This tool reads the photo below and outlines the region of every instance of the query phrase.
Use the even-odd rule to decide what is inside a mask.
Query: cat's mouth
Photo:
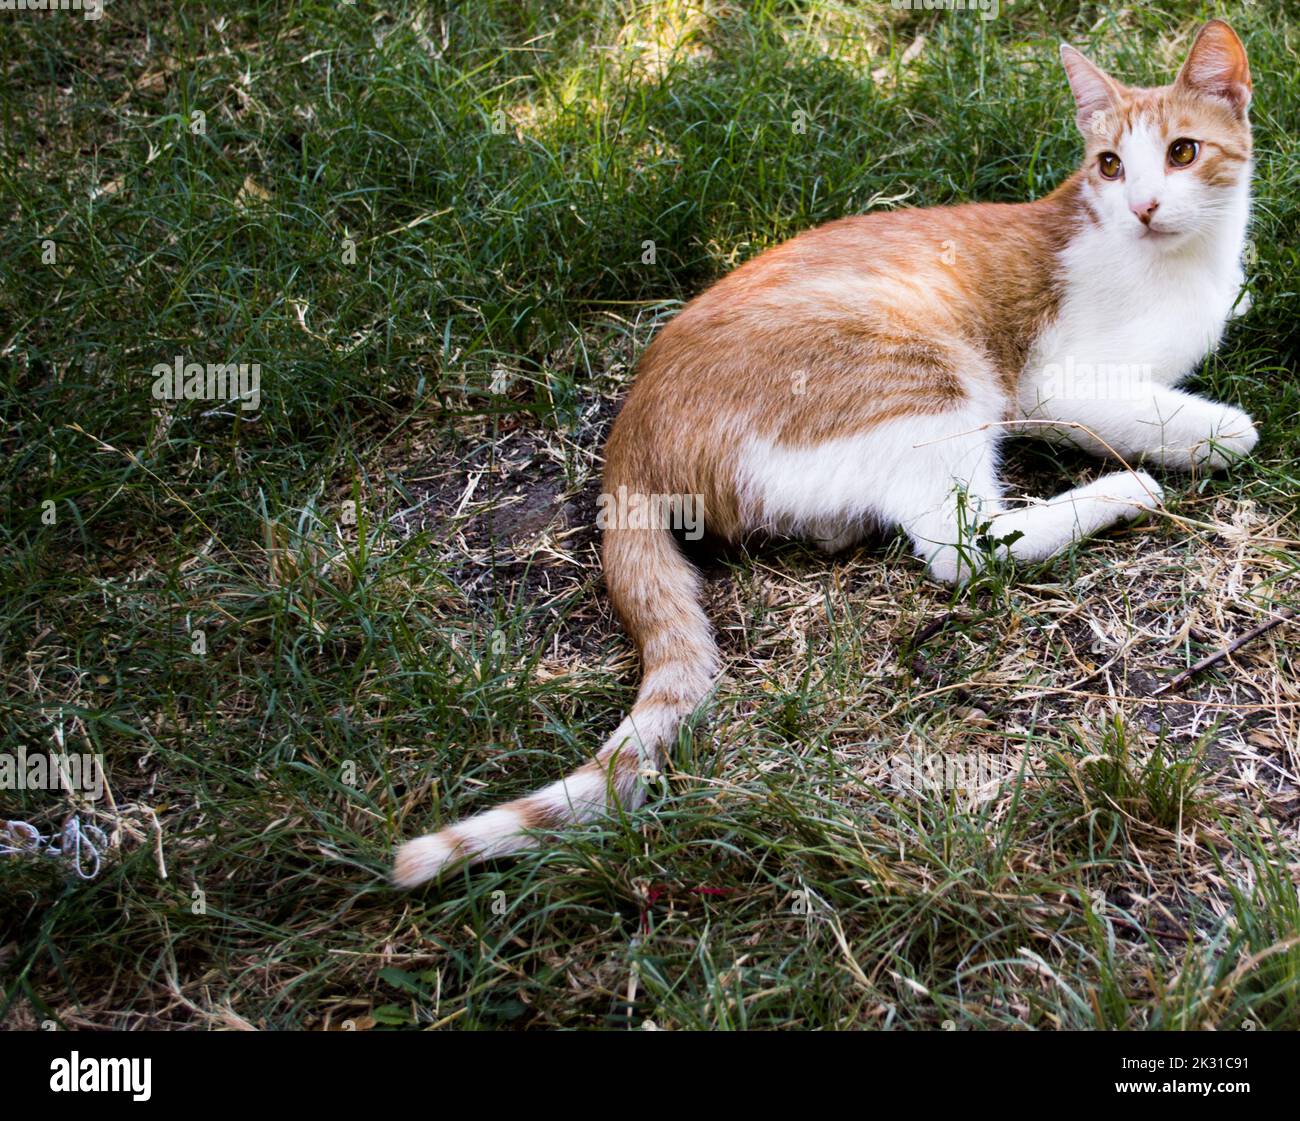
[[[1142,225],[1139,234],[1140,238],[1154,238],[1159,239],[1176,235],[1177,231],[1164,228],[1157,228],[1151,225]]]

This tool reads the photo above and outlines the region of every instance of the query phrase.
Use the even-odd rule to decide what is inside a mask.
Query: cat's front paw
[[[1250,417],[1242,411],[1232,406],[1208,402],[1195,402],[1163,426],[1164,442],[1141,452],[1141,459],[1172,471],[1190,471],[1198,469],[1220,470],[1250,454],[1258,443],[1259,435]]]
[[[1163,505],[1164,497],[1163,489],[1157,481],[1144,470],[1132,470],[1105,475],[1079,490],[1079,494],[1098,499],[1114,507],[1112,511],[1116,521],[1131,520]]]
[[[1213,426],[1209,438],[1195,449],[1194,458],[1198,464],[1214,470],[1220,470],[1249,455],[1258,444],[1259,434],[1250,417],[1243,411],[1230,406],[1223,406],[1222,411]]]

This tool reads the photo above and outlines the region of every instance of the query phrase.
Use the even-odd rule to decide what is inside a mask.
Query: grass
[[[1297,598],[1300,405],[1295,304],[1300,272],[1300,24],[1265,4],[1007,4],[999,17],[895,11],[887,4],[481,0],[477,4],[115,1],[98,24],[67,13],[5,15],[0,42],[0,503],[0,716],[6,745],[100,753],[109,788],[95,804],[50,791],[0,790],[2,814],[54,831],[75,806],[111,840],[98,878],[74,880],[52,859],[0,855],[0,1015],[8,1026],[348,1028],[495,1027],[1300,1028],[1297,627],[1278,626],[1175,694],[1152,698],[1155,686]],[[1014,577],[1000,571],[956,597],[926,581],[898,539],[828,561],[795,545],[705,559],[709,606],[729,663],[710,715],[684,736],[660,795],[643,810],[565,836],[550,849],[403,896],[382,880],[396,841],[556,777],[590,754],[634,696],[636,661],[603,599],[593,525],[602,436],[652,330],[712,278],[805,227],[868,209],[1042,195],[1073,168],[1079,145],[1054,44],[1066,37],[1131,81],[1165,81],[1207,15],[1229,17],[1251,51],[1258,160],[1250,311],[1197,376],[1202,390],[1251,410],[1265,436],[1256,457],[1224,476],[1168,480],[1169,512]],[[183,360],[260,364],[260,409],[154,399],[152,369]],[[895,783],[880,760],[907,753],[982,760],[1006,781],[977,789]],[[1017,484],[1055,492],[1098,465],[1028,442],[1009,456]]]

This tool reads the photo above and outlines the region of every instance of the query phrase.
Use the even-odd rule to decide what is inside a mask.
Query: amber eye
[[[1170,146],[1168,152],[1168,158],[1170,165],[1178,167],[1186,167],[1195,161],[1199,152],[1199,145],[1195,140],[1181,138],[1174,141]]]
[[[1103,152],[1099,157],[1099,169],[1103,177],[1110,180],[1117,179],[1122,174],[1123,168],[1122,162],[1114,152]]]

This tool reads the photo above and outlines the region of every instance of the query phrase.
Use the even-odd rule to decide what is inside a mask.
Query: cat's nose
[[[1159,205],[1158,201],[1152,197],[1144,201],[1130,203],[1130,208],[1137,218],[1145,225],[1149,224]]]

